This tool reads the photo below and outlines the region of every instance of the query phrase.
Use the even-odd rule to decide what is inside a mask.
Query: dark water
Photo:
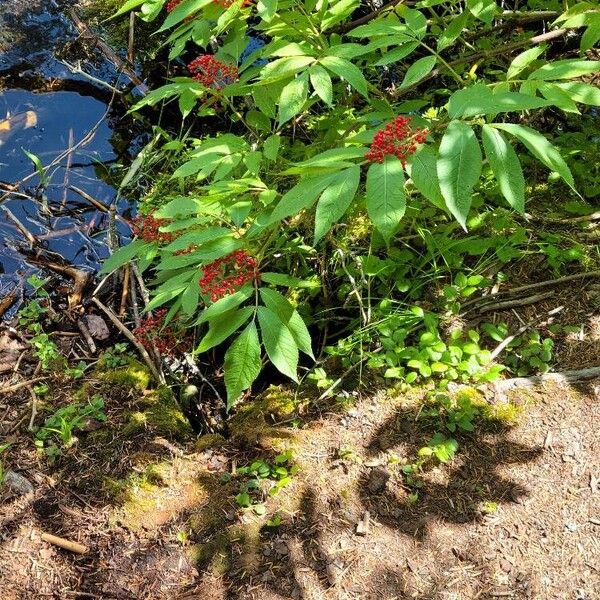
[[[63,61],[78,65],[86,73],[119,88],[129,85],[128,80],[116,71],[115,66],[99,54],[86,48],[77,56],[78,32],[68,18],[69,2],[0,0],[0,198],[5,197],[0,202],[0,299],[14,286],[23,286],[24,278],[40,268],[27,263],[23,253],[31,247],[15,220],[37,239],[36,249],[58,254],[71,263],[88,270],[96,270],[108,253],[107,242],[108,214],[96,208],[70,187],[77,187],[107,207],[115,203],[120,213],[125,213],[131,208],[126,199],[119,199],[110,175],[110,165],[128,155],[128,146],[131,135],[120,101],[109,104],[112,94],[109,89],[80,74],[73,74]],[[44,166],[51,165],[46,173],[49,182],[42,188],[34,166],[23,150],[36,154]],[[6,185],[20,182],[28,178],[17,190],[23,194],[6,195]],[[55,159],[76,145],[75,150],[56,163]],[[127,227],[117,221],[117,227],[124,236],[128,234]]]

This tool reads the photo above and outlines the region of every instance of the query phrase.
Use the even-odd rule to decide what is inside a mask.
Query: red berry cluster
[[[166,6],[166,11],[169,13],[173,11],[180,3],[181,5],[182,0],[169,0],[169,1]]]
[[[184,335],[182,331],[171,325],[164,326],[164,319],[167,313],[167,309],[158,309],[153,315],[149,315],[140,321],[140,325],[133,330],[133,334],[146,350],[151,351],[155,348],[161,355],[172,356],[190,351],[192,344],[190,336]]]
[[[260,276],[256,259],[250,256],[243,250],[239,250],[222,258],[216,260],[204,267],[203,276],[199,283],[203,294],[210,297],[211,301],[215,302],[221,298],[234,293],[242,286],[246,283],[261,279]]]
[[[414,129],[410,127],[411,118],[403,116],[398,116],[394,120],[376,133],[370,148],[364,157],[371,162],[383,163],[385,156],[390,155],[396,156],[405,166],[407,157],[415,152],[417,148],[417,144],[421,144],[425,142],[429,133],[427,129],[418,128]]]
[[[152,213],[146,215],[139,215],[132,219],[131,226],[133,232],[135,236],[147,242],[158,242],[161,244],[166,244],[172,242],[175,238],[175,234],[168,232],[161,232],[160,227],[164,226],[169,220],[155,218]]]
[[[239,75],[238,68],[233,65],[229,65],[218,60],[211,55],[202,55],[195,59],[188,65],[188,69],[193,78],[204,86],[219,90],[237,80]]]

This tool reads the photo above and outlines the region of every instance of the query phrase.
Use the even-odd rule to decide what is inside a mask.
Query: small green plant
[[[37,432],[35,438],[35,446],[42,451],[53,461],[62,451],[56,441],[60,442],[63,448],[70,448],[76,441],[74,431],[82,429],[89,420],[106,421],[107,417],[104,411],[104,400],[96,394],[85,405],[78,403],[73,403],[60,408],[46,419],[44,424]]]
[[[554,342],[551,338],[543,338],[539,331],[535,330],[518,335],[508,344],[503,361],[507,368],[518,376],[524,376],[534,373],[545,373],[549,371],[553,354]],[[482,330],[494,341],[502,342],[508,335],[508,327],[506,323],[493,324],[487,323],[482,325]]]
[[[30,341],[34,349],[33,353],[40,361],[43,370],[47,371],[54,367],[65,364],[65,359],[61,354],[56,344],[50,339],[49,335],[43,332],[41,332],[32,337]]]
[[[298,466],[293,463],[292,452],[288,451],[276,456],[273,463],[260,459],[253,462],[249,465],[237,469],[236,476],[243,478],[239,491],[235,498],[237,504],[242,508],[252,507],[255,513],[259,515],[265,514],[266,510],[264,503],[267,497],[272,497],[278,494],[280,490],[291,482],[291,478],[298,472]],[[231,477],[225,477],[225,481]]]
[[[117,343],[110,347],[104,352],[102,359],[106,367],[110,369],[119,368],[128,364],[125,356],[128,350],[128,344],[124,343]]]
[[[452,284],[446,285],[443,289],[443,295],[446,302],[446,309],[454,314],[458,314],[461,307],[460,300],[465,299],[472,295],[476,292],[489,286],[492,282],[481,275],[474,275],[468,276],[460,271],[454,278]]]

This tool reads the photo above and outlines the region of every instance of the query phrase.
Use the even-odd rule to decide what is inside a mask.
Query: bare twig
[[[128,60],[130,64],[134,65],[134,49],[135,27],[135,11],[131,11],[130,14],[129,30],[128,43]]]
[[[28,431],[33,431],[34,426],[34,422],[37,415],[37,396],[32,387],[28,385],[29,394],[30,392],[32,406],[30,420],[28,426]]]
[[[92,41],[97,48],[122,72],[126,74],[133,83],[137,86],[139,91],[144,95],[148,93],[148,88],[135,72],[132,64],[118,56],[113,49],[94,33],[91,30],[87,24],[82,20],[73,8],[69,12],[71,19],[79,31],[82,37],[86,38]]]
[[[78,327],[86,342],[88,346],[91,353],[95,354],[97,349],[92,337],[90,330],[82,319],[78,319],[77,323]]]
[[[121,319],[124,317],[128,299],[129,291],[130,270],[130,265],[129,263],[124,266],[123,286],[120,306],[119,311],[119,316]]]
[[[10,386],[0,387],[0,394],[5,393],[11,393],[45,380],[48,378],[46,377],[38,377],[30,380],[11,385]]]
[[[518,299],[501,301],[487,304],[476,308],[480,314],[493,311],[500,311],[515,307],[526,306],[536,303],[551,297],[556,293],[553,291],[543,293]]]
[[[74,553],[80,554],[84,554],[88,551],[87,547],[81,544],[59,537],[44,532],[40,535],[42,540]]]
[[[164,375],[159,370],[144,347],[135,337],[132,333],[118,318],[112,310],[95,297],[91,299],[96,306],[102,310],[117,328],[136,348],[151,371],[153,375],[159,382],[163,383],[165,382]]]
[[[500,297],[516,295],[545,287],[558,286],[569,282],[583,279],[600,277],[600,270],[585,272],[569,275],[555,279],[542,281],[505,290],[501,290],[495,293],[468,301],[463,304],[461,309],[464,309],[475,304],[486,304],[495,298]]]

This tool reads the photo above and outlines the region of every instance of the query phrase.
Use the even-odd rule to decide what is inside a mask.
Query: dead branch
[[[556,292],[551,291],[527,297],[490,303],[470,310],[476,310],[480,313],[485,313],[493,311],[502,311],[511,308],[531,305],[549,298],[553,296]]]
[[[138,341],[130,330],[122,323],[111,309],[103,304],[99,299],[93,296],[92,302],[105,313],[118,330],[135,346],[155,378],[161,383],[165,382],[164,376],[159,370],[142,344]]]
[[[7,294],[7,295],[0,299],[0,318],[4,317],[3,316],[17,299],[18,295],[16,291],[13,290]]]
[[[44,541],[74,553],[80,554],[84,554],[88,551],[87,547],[81,544],[50,534],[44,532],[41,535],[41,539]]]
[[[126,74],[133,83],[137,86],[139,91],[145,96],[148,92],[148,88],[135,72],[132,64],[118,56],[111,47],[107,44],[97,35],[92,31],[86,23],[82,20],[73,8],[69,12],[71,19],[83,38],[87,39],[93,42],[94,46],[100,50],[120,71]]]
[[[494,387],[496,392],[502,393],[515,388],[524,387],[534,387],[546,383],[573,384],[586,382],[600,377],[600,366],[577,370],[572,370],[552,373],[548,373],[538,376],[512,378],[495,382]]]
[[[5,393],[11,393],[19,390],[23,388],[48,379],[47,377],[38,377],[30,380],[11,385],[10,386],[0,387],[0,394]]]
[[[469,306],[482,303],[486,304],[497,297],[515,295],[545,287],[558,286],[573,281],[590,278],[600,277],[600,270],[585,272],[569,275],[555,279],[542,281],[505,290],[501,290],[491,294],[465,302],[461,308],[463,310]]]

